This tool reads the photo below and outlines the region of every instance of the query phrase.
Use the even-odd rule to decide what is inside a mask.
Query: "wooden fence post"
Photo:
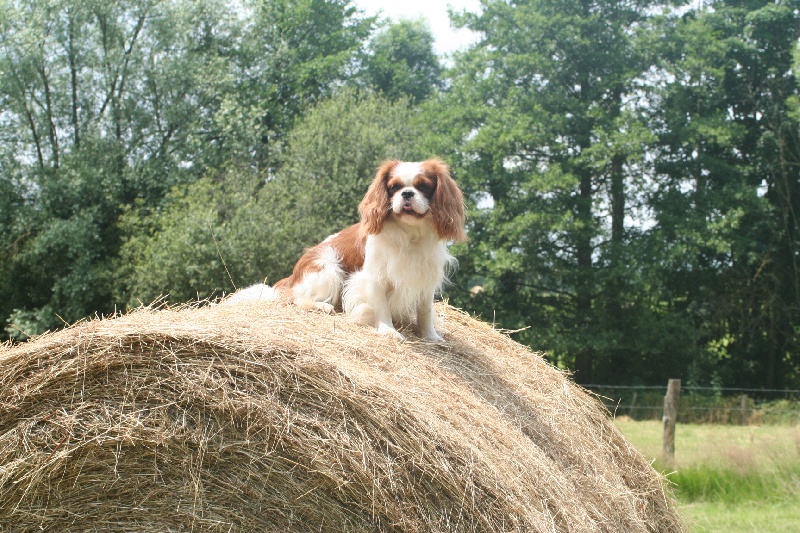
[[[748,425],[748,398],[746,394],[742,394],[740,398],[740,424],[744,426],[744,425]]]
[[[681,381],[677,379],[670,379],[668,382],[667,392],[664,398],[663,425],[663,447],[664,463],[670,464],[674,461],[675,443],[675,428],[679,402]]]
[[[635,420],[636,418],[635,408],[637,399],[637,392],[638,391],[634,390],[632,399],[629,408],[629,416],[633,419]]]

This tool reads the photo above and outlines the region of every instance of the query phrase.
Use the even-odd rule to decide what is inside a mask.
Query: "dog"
[[[296,263],[290,276],[277,282],[274,287],[255,285],[232,295],[231,301],[288,296],[300,307],[331,313],[340,308],[356,322],[376,327],[377,331],[401,340],[405,337],[395,327],[395,323],[415,323],[419,337],[436,342],[444,341],[436,329],[433,302],[435,293],[441,289],[456,261],[448,251],[448,241],[460,241],[466,238],[463,194],[450,175],[447,165],[436,158],[421,162],[386,161],[382,163],[358,208],[360,221],[307,250]]]

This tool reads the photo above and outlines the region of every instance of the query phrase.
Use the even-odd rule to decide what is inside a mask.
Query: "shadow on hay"
[[[633,461],[637,466],[631,469],[610,470],[598,476],[582,476],[577,481],[581,486],[576,488],[583,492],[599,494],[607,493],[608,489],[595,482],[604,477],[620,477],[623,486],[638,487],[645,494],[659,494],[663,489],[663,481],[652,475],[650,466],[609,421],[605,408],[586,391],[568,380],[566,374],[546,365],[541,357],[528,361],[542,370],[541,379],[530,380],[530,373],[518,367],[527,363],[514,358],[496,359],[495,353],[464,337],[448,337],[449,351],[429,350],[424,353],[439,366],[463,379],[473,393],[497,410],[498,416],[512,420],[519,430],[546,459],[564,469],[590,471],[596,474],[607,466],[605,460],[614,465]],[[557,507],[551,506],[548,510],[554,518],[554,530],[570,531],[574,526]],[[659,511],[653,507],[652,523],[648,528],[658,532]],[[673,522],[666,531],[681,531],[682,525]],[[637,504],[640,509],[651,505],[643,500]],[[551,499],[543,502],[549,506]]]

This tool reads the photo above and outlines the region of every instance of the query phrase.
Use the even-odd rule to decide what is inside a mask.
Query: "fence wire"
[[[776,389],[754,388],[707,387],[693,386],[682,386],[680,391],[709,391],[720,394],[732,392],[747,393],[767,393],[774,394],[795,395],[800,394],[800,389]],[[581,386],[589,390],[600,389],[621,389],[644,390],[661,390],[666,392],[667,385],[659,386],[615,385],[593,384],[582,384]]]
[[[800,389],[776,389],[736,387],[682,386],[678,414],[679,421],[688,422],[733,424],[762,423],[791,424],[800,423]],[[661,419],[663,412],[663,399],[667,389],[667,385],[628,385],[584,384],[581,386],[595,394],[612,414],[642,420],[652,420]]]

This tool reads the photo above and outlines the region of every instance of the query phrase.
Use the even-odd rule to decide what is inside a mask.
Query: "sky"
[[[457,30],[450,27],[448,12],[448,6],[460,11],[465,9],[472,12],[477,12],[480,5],[480,0],[353,0],[353,4],[359,8],[364,10],[367,15],[373,15],[382,10],[383,16],[397,20],[401,18],[412,19],[423,18],[427,19],[435,39],[434,51],[438,54],[444,56],[449,56],[452,52],[469,44],[474,37],[471,31],[465,29]]]

